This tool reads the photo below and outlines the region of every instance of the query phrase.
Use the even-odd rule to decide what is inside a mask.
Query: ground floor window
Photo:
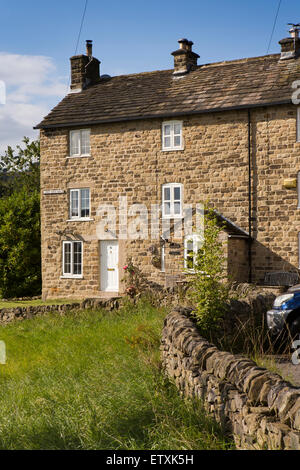
[[[198,253],[200,252],[201,248],[200,238],[198,235],[194,234],[185,238],[184,249],[184,268],[189,271],[194,272],[195,270],[197,259]]]
[[[83,243],[80,241],[63,241],[63,275],[70,277],[82,277],[82,269],[83,247]]]

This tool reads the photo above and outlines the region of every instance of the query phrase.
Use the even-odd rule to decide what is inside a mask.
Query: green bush
[[[223,245],[220,239],[220,234],[223,228],[218,222],[215,213],[212,209],[206,209],[204,217],[204,236],[203,245],[198,251],[194,268],[195,272],[190,282],[190,287],[188,290],[188,295],[195,307],[194,315],[198,326],[203,335],[210,336],[216,332],[219,328],[226,309],[226,305],[229,299],[229,295],[230,287],[227,281],[226,262]]]
[[[0,199],[0,296],[6,298],[19,297],[39,294],[41,290],[41,278],[40,225],[40,197],[38,189],[30,192],[25,188],[14,192],[9,196]]]

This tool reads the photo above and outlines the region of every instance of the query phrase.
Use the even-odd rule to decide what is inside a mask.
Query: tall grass
[[[0,366],[0,449],[169,449],[223,449],[231,446],[223,436],[218,426],[210,419],[206,417],[200,403],[182,400],[176,388],[166,380],[161,370],[158,349],[163,319],[166,313],[163,309],[156,309],[141,301],[137,306],[127,305],[118,312],[89,311],[73,312],[63,316],[54,314],[0,327],[0,340],[6,341],[7,353],[7,364]]]
[[[293,340],[288,328],[283,329],[282,333],[276,337],[271,335],[266,324],[266,320],[264,316],[258,316],[254,314],[250,314],[248,319],[240,320],[237,316],[235,319],[235,325],[230,331],[222,330],[219,336],[214,338],[219,347],[234,353],[242,353],[254,359],[269,355],[274,355],[278,353],[282,354],[286,354],[290,353]]]

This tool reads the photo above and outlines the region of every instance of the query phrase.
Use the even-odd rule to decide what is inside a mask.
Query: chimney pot
[[[86,47],[87,55],[88,57],[92,57],[93,41],[91,40],[86,40]]]
[[[295,28],[293,28],[289,30],[290,33],[292,38],[298,38],[299,36],[299,30]]]
[[[180,45],[180,49],[188,50],[186,49],[188,49],[188,45],[189,41],[187,39],[183,38],[184,39],[179,39],[178,42]]]

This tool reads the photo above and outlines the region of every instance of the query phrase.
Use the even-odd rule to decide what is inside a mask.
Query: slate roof
[[[118,76],[107,79],[103,78],[96,84],[78,93],[68,94],[36,128],[65,127],[157,117],[171,117],[191,114],[267,105],[291,103],[292,85],[293,80],[300,79],[300,59],[295,59],[279,61],[280,53],[266,56],[202,65],[198,66],[195,70],[180,78],[174,78],[172,69],[135,74]]]
[[[229,219],[225,217],[225,216],[214,209],[213,211],[218,224],[227,232],[229,236],[232,236],[242,238],[249,238],[249,233],[244,230]]]

